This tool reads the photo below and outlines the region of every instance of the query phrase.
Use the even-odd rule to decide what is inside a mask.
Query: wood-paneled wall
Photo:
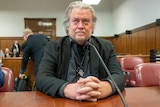
[[[122,54],[137,55],[141,57],[143,57],[145,62],[149,62],[149,59],[150,49],[153,49],[160,50],[160,26],[156,26],[156,23],[152,23],[152,24],[147,25],[130,31],[133,33],[129,34],[127,34],[123,33],[118,35],[120,36],[116,37],[102,37],[100,38],[106,39],[112,42],[115,49],[116,53]],[[17,77],[19,72],[21,61],[22,60],[18,58],[16,59],[13,58],[9,59],[4,59],[3,64],[5,64],[3,65],[12,69],[14,73],[14,76]],[[17,39],[22,46],[23,41],[24,42],[22,37],[0,37],[0,49],[11,48],[11,47],[14,43],[15,39],[16,41]],[[32,61],[30,61],[27,67],[27,72],[26,72],[30,79],[30,85],[31,87],[34,81],[33,70],[33,65]],[[124,56],[117,56],[118,60]],[[57,38],[59,38],[58,36]]]
[[[118,34],[118,36],[117,37],[111,36],[113,37],[101,37],[101,38],[109,40],[112,42],[114,47],[117,54],[121,54],[138,55],[140,54],[144,55],[148,55],[150,54],[150,50],[153,49],[160,50],[160,26],[156,26],[156,24],[155,22],[150,24],[131,30],[131,34],[121,33],[123,34]],[[17,40],[18,40],[21,45],[24,42],[22,37],[0,37],[0,49],[3,49],[7,47],[10,48],[16,39]],[[58,36],[57,38],[59,38]]]
[[[16,40],[18,41],[20,45],[22,45],[24,41],[23,38],[24,37],[0,37],[0,49],[10,48],[8,49],[10,49],[10,51],[12,46]]]
[[[156,26],[156,23],[153,23],[136,29],[135,30],[131,30],[132,33],[131,34],[127,34],[123,33],[118,35],[120,36],[116,37],[112,37],[112,40],[111,38],[108,40],[112,41],[113,45],[115,49],[116,53],[123,54],[140,55],[138,54],[146,55],[150,55],[150,51],[151,49],[155,49],[159,51],[160,51],[160,26]],[[106,37],[105,39],[107,39]]]

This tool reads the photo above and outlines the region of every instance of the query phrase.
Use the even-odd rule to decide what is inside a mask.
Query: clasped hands
[[[101,81],[97,78],[93,76],[90,76],[85,78],[81,78],[75,83],[71,83],[67,85],[64,89],[64,96],[71,99],[78,100],[95,101],[97,101],[99,99],[104,98],[108,96],[112,93],[112,89],[111,84],[107,81]]]

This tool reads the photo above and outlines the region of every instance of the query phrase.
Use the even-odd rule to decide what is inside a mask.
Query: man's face
[[[78,44],[82,45],[88,40],[92,33],[93,29],[92,15],[89,9],[85,9],[75,8],[71,11],[70,17],[68,29],[68,32],[72,39],[76,41]]]
[[[18,44],[18,41],[15,41],[15,44]]]
[[[23,38],[25,42],[27,40],[27,36],[23,31]]]

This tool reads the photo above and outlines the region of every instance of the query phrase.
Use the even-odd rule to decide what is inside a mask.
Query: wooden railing
[[[20,72],[21,63],[22,57],[9,57],[7,58],[3,58],[3,62],[2,60],[3,65],[2,66],[9,68],[13,71],[14,77],[14,78],[18,77],[18,76]],[[27,68],[25,72],[25,73],[29,78],[29,85],[31,89],[34,82],[34,76],[33,67],[33,63],[30,59],[28,62]]]

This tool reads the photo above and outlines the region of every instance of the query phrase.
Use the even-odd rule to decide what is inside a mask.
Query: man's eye
[[[90,22],[91,21],[86,19],[81,21],[81,22],[85,25],[88,25]],[[72,19],[73,24],[78,24],[80,21],[81,20],[75,20],[77,19],[73,20]]]
[[[71,21],[74,23],[78,23],[80,21],[76,20]]]
[[[88,25],[90,21],[89,20],[85,20],[82,22],[86,25]]]

